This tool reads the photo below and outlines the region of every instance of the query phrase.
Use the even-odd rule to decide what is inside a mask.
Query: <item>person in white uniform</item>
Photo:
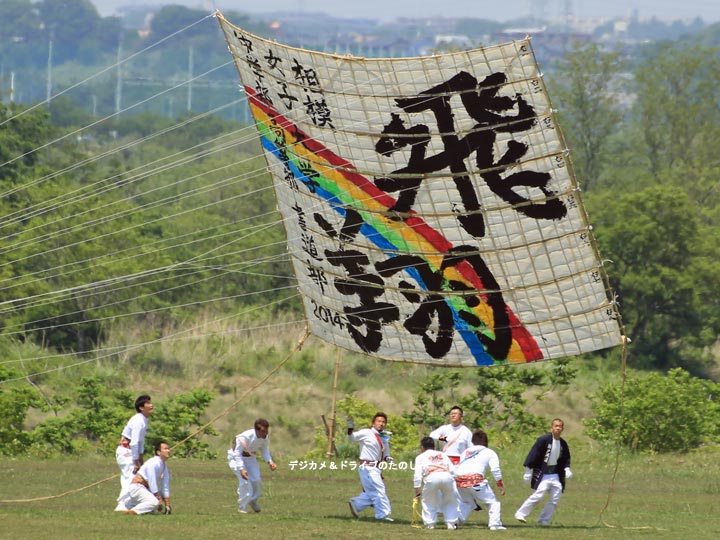
[[[525,468],[524,481],[530,484],[535,491],[525,501],[515,514],[515,518],[525,524],[528,516],[544,496],[548,493],[549,499],[538,518],[539,524],[548,525],[557,508],[558,503],[565,488],[566,479],[570,479],[573,475],[570,468],[571,458],[569,447],[565,440],[561,438],[564,427],[564,423],[561,419],[557,418],[552,421],[551,432],[538,438],[531,449],[524,463]]]
[[[258,455],[267,462],[271,471],[275,471],[277,467],[271,456],[269,448],[269,422],[263,418],[257,418],[254,423],[254,427],[239,434],[234,439],[232,445],[227,454],[229,466],[238,479],[237,493],[238,497],[238,512],[247,513],[248,504],[254,512],[260,512],[261,508],[258,501],[261,495],[262,485]]]
[[[435,449],[435,440],[430,437],[424,437],[421,442],[422,453],[415,458],[413,485],[416,497],[421,496],[422,518],[426,529],[434,529],[438,518],[438,512],[443,514],[447,529],[456,530],[459,516],[459,498],[453,473],[454,466],[446,454]]]
[[[116,452],[116,461],[120,470],[120,480],[121,486],[120,497],[129,486],[134,476],[143,464],[143,456],[145,449],[145,438],[149,423],[149,416],[155,411],[149,395],[141,395],[135,401],[136,414],[131,417],[122,431],[121,436]]]
[[[378,412],[373,416],[372,427],[354,431],[354,424],[352,420],[348,420],[348,441],[360,443],[359,465],[358,471],[363,491],[360,495],[349,499],[349,505],[352,515],[357,518],[360,512],[369,507],[373,507],[376,520],[392,522],[390,501],[387,495],[380,466],[384,462],[392,463],[393,459],[390,454],[389,435],[383,431],[387,424],[387,415],[382,412]]]
[[[430,437],[442,443],[442,451],[447,454],[455,466],[459,463],[461,455],[465,449],[472,445],[472,433],[466,426],[462,424],[463,410],[458,406],[453,406],[449,413],[449,424],[444,425],[436,429],[429,434]]]
[[[455,480],[457,484],[460,498],[460,522],[464,524],[480,502],[487,505],[489,521],[488,526],[490,530],[506,530],[501,521],[501,504],[489,484],[486,474],[488,467],[493,477],[501,495],[505,496],[505,491],[499,459],[496,452],[488,448],[488,436],[483,430],[476,430],[473,434],[472,439],[473,445],[464,451],[459,464],[455,469]]]
[[[151,513],[156,514],[162,513],[171,515],[172,509],[170,502],[170,473],[166,463],[171,451],[167,442],[161,441],[155,445],[155,456],[144,463],[133,477],[127,490],[119,497],[117,511],[121,511],[125,514],[139,515]]]

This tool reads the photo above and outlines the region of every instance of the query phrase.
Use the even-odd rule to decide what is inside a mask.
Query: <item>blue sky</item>
[[[707,22],[720,22],[720,0],[501,0],[287,0],[263,0],[259,2],[250,2],[243,0],[92,0],[102,15],[112,14],[117,7],[125,5],[148,5],[179,4],[211,10],[214,6],[222,10],[232,9],[239,11],[258,12],[287,11],[324,12],[335,16],[372,18],[388,20],[403,16],[431,17],[441,15],[451,17],[461,16],[493,19],[504,21],[529,13],[530,5],[538,6],[545,2],[547,12],[553,14],[561,12],[563,4],[569,1],[576,16],[585,18],[592,17],[616,17],[630,15],[635,9],[640,17],[655,17],[663,19],[702,17]]]

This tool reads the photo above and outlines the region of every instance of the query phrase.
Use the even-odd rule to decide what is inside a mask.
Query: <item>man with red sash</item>
[[[390,455],[389,436],[384,431],[387,424],[387,417],[385,413],[379,411],[373,418],[371,428],[366,428],[355,432],[353,420],[348,420],[348,441],[360,443],[359,465],[358,469],[363,492],[359,495],[349,500],[350,511],[354,517],[358,517],[359,512],[371,506],[374,508],[376,521],[395,521],[390,517],[391,507],[386,491],[380,466],[385,462],[392,463],[393,459]]]
[[[497,453],[489,448],[487,435],[482,429],[474,431],[472,439],[473,446],[465,450],[458,465],[455,469],[455,480],[457,484],[460,501],[461,524],[466,522],[473,511],[482,503],[487,506],[489,519],[488,526],[490,530],[505,530],[501,520],[501,505],[489,483],[486,470],[490,470],[500,494],[504,496],[505,491],[499,459]]]
[[[459,406],[453,406],[450,411],[449,416],[450,423],[442,426],[431,432],[429,436],[435,440],[439,441],[443,444],[441,451],[448,455],[453,464],[457,465],[463,452],[472,445],[472,433],[466,426],[462,424],[463,412]]]
[[[454,467],[447,455],[435,449],[435,441],[429,437],[424,437],[421,441],[422,453],[416,457],[414,470],[413,485],[416,497],[421,497],[422,511],[422,518],[426,529],[434,529],[440,512],[443,514],[447,529],[456,530],[459,517],[459,497],[453,474]]]

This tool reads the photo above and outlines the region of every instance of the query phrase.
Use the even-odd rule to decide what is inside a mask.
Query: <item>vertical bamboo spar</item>
[[[332,399],[331,410],[331,419],[329,428],[327,457],[330,457],[336,454],[336,449],[334,440],[336,427],[336,407],[337,387],[340,361],[341,349],[337,348],[334,374]]]

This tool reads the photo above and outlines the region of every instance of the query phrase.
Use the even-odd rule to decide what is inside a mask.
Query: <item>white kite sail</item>
[[[370,59],[313,52],[269,41],[235,27],[217,15],[233,56],[261,138],[287,232],[288,244],[311,332],[334,345],[391,360],[453,366],[471,366],[529,362],[571,356],[621,344],[618,316],[561,137],[528,39],[471,51],[417,58]]]

